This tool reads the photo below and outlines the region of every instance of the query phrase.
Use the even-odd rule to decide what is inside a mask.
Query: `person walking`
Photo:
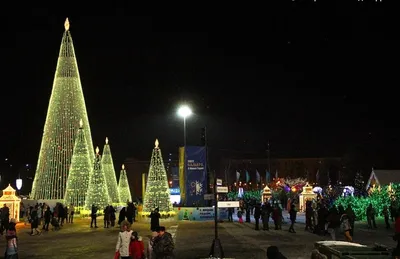
[[[156,258],[157,259],[175,259],[174,254],[173,252],[175,247],[173,239],[171,234],[167,232],[164,226],[161,226],[156,229],[158,236],[153,247],[153,251],[155,252]]]
[[[69,210],[70,214],[68,219],[69,223],[71,223],[72,225],[74,217],[75,209],[73,204],[71,204],[69,208]]]
[[[94,205],[96,204],[93,204],[91,210],[91,222],[90,227],[93,228],[93,224],[94,224],[94,227],[97,228],[98,228],[97,223],[97,214],[98,208]]]
[[[289,232],[294,233],[296,233],[294,229],[294,225],[296,220],[297,215],[297,211],[294,203],[293,205],[292,203],[291,207],[290,212],[289,210],[291,224],[289,228]]]
[[[255,230],[259,230],[259,222],[261,215],[261,204],[257,204],[254,208],[254,214],[253,214],[255,221]]]

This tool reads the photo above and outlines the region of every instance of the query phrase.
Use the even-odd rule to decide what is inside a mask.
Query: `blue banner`
[[[172,188],[179,188],[179,167],[177,166],[171,168],[172,180]]]
[[[204,196],[207,192],[207,180],[206,157],[206,148],[203,146],[188,146],[185,148],[186,171],[185,183],[186,187],[186,206],[198,206],[204,204]]]

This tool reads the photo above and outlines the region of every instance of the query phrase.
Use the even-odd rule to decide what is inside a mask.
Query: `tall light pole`
[[[192,111],[189,106],[185,105],[183,105],[179,107],[178,112],[177,112],[179,116],[183,118],[184,124],[184,147],[186,147],[186,118],[190,116],[192,113]]]

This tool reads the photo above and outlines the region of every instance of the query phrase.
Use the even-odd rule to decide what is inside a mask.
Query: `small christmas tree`
[[[101,156],[99,153],[99,149],[97,146],[96,151],[96,155],[94,161],[94,165],[93,172],[90,177],[89,182],[86,198],[85,205],[86,209],[90,209],[93,204],[97,206],[97,207],[101,209],[106,207],[109,203],[109,197],[104,174],[101,165]]]
[[[102,169],[105,177],[106,184],[110,198],[111,203],[115,203],[113,204],[119,203],[120,199],[119,198],[118,189],[115,170],[114,168],[113,161],[111,153],[110,146],[108,143],[108,138],[106,138],[105,143],[104,149],[103,150],[103,154],[101,162]]]
[[[83,122],[84,121],[80,120],[80,127],[77,133],[77,137],[75,141],[70,169],[66,187],[65,200],[66,205],[73,204],[77,211],[84,207],[85,203],[87,188],[88,190],[89,178],[93,170],[93,166],[91,162],[92,156],[89,152],[88,144],[86,140],[86,135],[83,128]]]
[[[144,214],[149,214],[153,209],[158,208],[161,213],[169,213],[169,214],[173,212],[172,206],[170,198],[170,193],[167,176],[162,157],[161,151],[159,147],[159,143],[157,138],[155,142],[155,147],[153,150],[150,165],[144,200],[143,209]]]
[[[126,172],[125,167],[123,164],[121,169],[118,187],[118,190],[120,199],[120,203],[126,204],[127,202],[131,202],[132,200],[132,198]]]

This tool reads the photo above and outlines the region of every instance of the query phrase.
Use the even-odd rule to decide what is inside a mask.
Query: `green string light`
[[[118,187],[118,191],[120,199],[120,203],[122,204],[125,204],[132,201],[132,197],[131,194],[128,180],[126,172],[125,167],[123,164],[121,169]]]
[[[72,39],[69,29],[69,22],[67,18],[65,25],[65,30],[62,40],[49,104],[43,134],[35,176],[32,188],[31,195],[31,199],[64,199],[66,187],[76,135],[79,128],[79,121],[82,119],[85,126],[85,135],[92,165],[94,153],[90,129],[79,72]]]
[[[145,195],[144,199],[143,210],[143,215],[149,214],[153,209],[158,208],[160,213],[165,214],[169,214],[173,213],[172,204],[170,198],[170,192],[168,183],[167,174],[164,165],[160,148],[158,147],[159,143],[157,139],[155,143],[155,148],[153,149],[148,176]]]
[[[115,170],[114,167],[110,146],[108,143],[108,138],[106,138],[105,145],[103,150],[103,154],[101,162],[102,168],[104,174],[109,196],[111,203],[116,204],[118,204],[120,200],[119,196],[117,183]]]
[[[77,211],[81,210],[85,206],[86,193],[88,189],[89,179],[93,169],[93,164],[92,166],[91,159],[92,155],[90,154],[85,135],[85,132],[81,123],[81,127],[78,131],[73,152],[71,166],[66,186],[65,201],[65,205],[73,205]]]
[[[85,208],[89,210],[94,203],[98,208],[102,209],[106,207],[110,203],[108,191],[106,184],[105,177],[102,169],[101,162],[101,156],[99,153],[99,147],[96,148],[96,153],[94,165],[93,172],[90,176],[85,203]]]

